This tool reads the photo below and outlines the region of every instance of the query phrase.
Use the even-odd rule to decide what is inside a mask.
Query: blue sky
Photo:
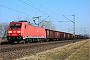
[[[56,29],[56,30],[68,32],[72,33],[73,31],[73,23],[71,22],[64,22],[62,23],[58,21],[68,21],[67,19],[62,16],[64,15],[71,20],[73,20],[73,16],[70,15],[76,14],[75,15],[75,21],[76,25],[75,23],[76,31],[75,30],[76,34],[82,34],[86,33],[83,31],[86,29],[87,34],[90,34],[90,1],[88,0],[0,0],[0,22],[6,22],[10,23],[9,22],[14,20],[17,21],[19,19],[29,19],[30,22],[34,22],[31,20],[33,20],[32,18],[36,16],[41,16],[40,18],[41,20],[46,18],[48,16],[50,17],[46,19],[52,21]],[[22,1],[26,2],[27,4],[23,3]],[[28,3],[30,5],[27,5]]]

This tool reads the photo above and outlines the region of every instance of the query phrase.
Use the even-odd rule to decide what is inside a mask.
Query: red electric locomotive
[[[28,42],[32,42],[33,39],[33,41],[38,40],[42,40],[46,38],[45,28],[43,28],[35,26],[30,25],[27,21],[20,21],[18,22],[10,22],[9,27],[8,25],[8,29],[7,40],[10,42],[25,42],[23,43]]]

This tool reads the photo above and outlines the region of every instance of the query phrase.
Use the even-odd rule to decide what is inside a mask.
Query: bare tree
[[[47,29],[55,29],[55,27],[52,22],[52,21],[41,20],[43,21],[39,22],[39,26],[41,27],[45,27]]]
[[[0,37],[1,35],[3,40],[7,35],[7,33],[8,23],[0,23]]]
[[[0,23],[0,38],[2,35],[2,25]]]

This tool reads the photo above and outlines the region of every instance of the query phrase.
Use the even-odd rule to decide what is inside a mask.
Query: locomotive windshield
[[[21,24],[10,24],[10,28],[21,28]]]

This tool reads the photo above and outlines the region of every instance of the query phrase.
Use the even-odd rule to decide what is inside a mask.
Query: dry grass
[[[89,40],[89,42],[82,46],[81,47],[80,49],[79,49],[69,57],[65,60],[90,60],[89,56],[90,48],[89,49],[90,45],[89,46],[90,42]]]
[[[8,41],[7,40],[0,38],[0,43],[4,42]]]
[[[54,48],[55,49],[48,50],[44,52],[41,52],[41,53],[37,53],[38,54],[32,55],[32,56],[26,56],[27,57],[21,58],[21,59],[16,59],[16,60],[64,60],[65,59],[65,60],[83,60],[83,59],[86,60],[89,59],[89,48],[88,48],[88,44],[90,43],[88,41],[90,40],[84,40],[84,41],[76,42],[76,43],[73,43],[63,46],[62,47]],[[88,43],[86,43],[87,41]],[[77,54],[77,53],[79,53]],[[81,56],[83,56],[81,57]],[[75,56],[75,57],[74,56]],[[83,58],[82,58],[83,57]]]

